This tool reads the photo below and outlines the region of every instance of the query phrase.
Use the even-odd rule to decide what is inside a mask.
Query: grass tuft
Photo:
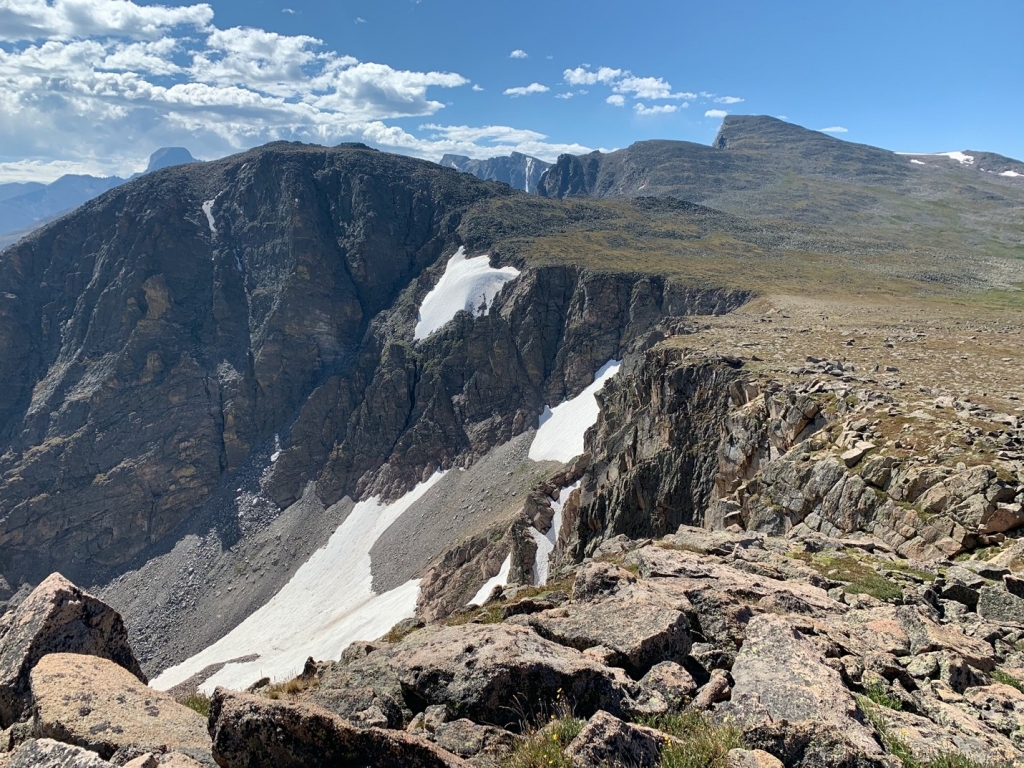
[[[532,732],[519,744],[501,768],[576,768],[564,753],[564,749],[578,735],[586,722],[567,713],[553,720],[543,728]]]
[[[177,702],[205,717],[209,717],[210,707],[210,699],[199,691],[189,694]]]
[[[996,669],[991,673],[991,677],[995,682],[1010,686],[1024,693],[1024,682],[1000,669]]]
[[[716,723],[704,712],[688,711],[680,714],[663,716],[647,721],[643,724],[655,728],[675,738],[662,751],[659,768],[726,768],[728,751],[735,748],[745,748],[740,728],[732,725]]]

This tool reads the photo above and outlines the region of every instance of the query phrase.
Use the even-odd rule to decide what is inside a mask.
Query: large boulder
[[[112,764],[102,759],[95,753],[79,747],[62,743],[49,739],[40,739],[25,742],[7,756],[0,755],[0,765],[4,768],[113,768]]]
[[[361,766],[367,768],[468,768],[468,764],[460,758],[423,739],[404,732],[372,728],[362,729],[315,705],[276,701],[253,695],[236,693],[217,688],[211,703],[209,727],[213,742],[213,756],[222,768],[336,768],[340,766]]]
[[[729,711],[743,729],[750,745],[773,753],[788,765],[861,768],[890,764],[837,671],[827,665],[819,649],[783,617],[764,613],[749,622],[745,639],[732,670],[734,682]]]
[[[210,749],[205,718],[194,711],[175,702],[169,695],[151,689],[123,668],[105,659],[72,654],[51,654],[43,658],[31,672],[31,692],[35,703],[33,728],[36,736],[50,738],[87,748],[108,759],[121,747],[132,743],[159,748]]]
[[[84,654],[109,660],[123,668],[144,684],[147,680],[128,642],[127,632],[120,614],[104,603],[80,589],[56,572],[46,579],[13,611],[0,618],[0,728],[6,728],[21,717],[30,703],[29,690],[29,675],[34,666],[47,654],[60,653]]]
[[[542,636],[557,643],[581,650],[601,646],[610,650],[609,663],[623,668],[636,679],[643,677],[655,664],[664,661],[683,662],[692,646],[687,618],[680,610],[661,601],[656,593],[635,587],[627,587],[611,598],[554,609],[523,618]]]
[[[394,645],[347,649],[340,661],[321,663],[317,670],[318,686],[302,698],[354,722],[368,722],[367,713],[380,713],[391,728],[400,727],[412,719],[413,713],[434,705],[444,705],[453,719],[467,718],[476,722],[517,728],[526,720],[544,719],[560,695],[572,704],[580,716],[587,716],[602,708],[621,715],[642,690],[619,669],[609,668],[595,658],[539,636],[527,626],[506,623],[489,625],[435,626],[419,630]]]

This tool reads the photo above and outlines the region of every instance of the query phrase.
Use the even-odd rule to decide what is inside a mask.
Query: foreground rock
[[[428,627],[413,633],[397,646],[384,645],[357,659],[348,654],[341,662],[326,664],[320,672],[320,684],[311,699],[347,718],[360,713],[355,710],[384,702],[402,707],[406,698],[424,706],[445,705],[454,718],[467,718],[476,722],[518,728],[523,720],[545,715],[560,695],[573,702],[578,715],[587,716],[601,709],[622,715],[636,688],[625,675],[578,651],[539,636],[528,627],[509,624]]]
[[[123,668],[138,682],[146,683],[146,678],[128,642],[126,630],[120,615],[106,604],[83,591],[59,574],[53,574],[42,582],[17,609],[0,618],[0,727],[7,727],[20,718],[30,703],[29,675],[34,666],[47,654],[60,653],[84,654],[109,660]]]
[[[26,741],[9,755],[0,755],[0,767],[5,768],[112,768],[112,764],[102,759],[94,753],[85,749],[48,739]]]
[[[654,768],[658,763],[662,747],[667,741],[666,736],[655,729],[629,724],[603,711],[595,714],[566,750],[566,755],[576,764],[598,768]]]
[[[209,749],[210,742],[204,718],[192,710],[179,704],[166,694],[152,690],[122,668],[105,659],[71,654],[53,654],[43,658],[31,673],[31,690],[34,701],[34,732],[39,737],[48,737],[87,748],[108,759],[121,747],[132,744],[168,749],[180,748]]]
[[[212,699],[209,726],[213,742],[213,754],[221,768],[333,768],[340,765],[357,765],[369,768],[469,768],[465,761],[427,741],[406,733],[375,728],[361,729],[317,706],[276,702],[257,696],[233,693],[219,688]]]

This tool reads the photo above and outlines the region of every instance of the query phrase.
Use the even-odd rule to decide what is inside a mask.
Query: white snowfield
[[[599,408],[595,395],[619,370],[622,361],[612,359],[596,372],[595,381],[576,397],[566,401],[554,408],[546,407],[540,418],[539,428],[529,450],[529,458],[535,461],[549,461],[568,462],[584,452],[584,438],[586,430],[597,422]]]
[[[926,165],[926,163],[922,162],[922,161],[914,159],[910,159],[910,163],[918,165]]]
[[[425,339],[448,323],[461,309],[477,317],[484,315],[504,285],[520,276],[520,271],[513,267],[491,268],[488,255],[467,258],[464,247],[460,248],[448,261],[445,272],[435,287],[426,295],[420,308],[418,320],[413,333],[416,340]]]
[[[962,164],[973,165],[975,158],[962,152],[956,151],[952,152],[938,153],[939,155],[947,157],[957,161]]]
[[[1000,176],[1009,177],[1017,177],[1021,176],[1021,174],[1012,170],[1007,170],[999,174]]]
[[[202,205],[202,210],[207,219],[211,234],[216,235],[217,233],[217,229],[215,219],[212,210],[213,206],[215,203],[215,199],[206,201]]]
[[[150,684],[158,690],[168,690],[211,665],[258,654],[256,661],[229,663],[202,684],[200,691],[210,694],[217,685],[241,691],[264,676],[274,681],[288,680],[300,673],[307,658],[336,659],[353,640],[376,640],[401,620],[414,616],[420,581],[416,579],[379,596],[372,591],[370,550],[378,538],[443,476],[440,471],[391,505],[381,505],[376,497],[357,503],[323,549],[317,550],[273,598],[222,639],[186,661],[165,671]]]
[[[571,493],[580,486],[580,480],[576,483],[561,490],[558,500],[551,502],[551,506],[554,511],[551,528],[546,534],[542,534],[531,526],[529,531],[537,546],[535,562],[532,572],[534,586],[541,586],[547,584],[549,576],[549,557],[555,546],[562,522],[563,516],[563,508]]]
[[[511,555],[510,553],[499,569],[498,574],[487,581],[467,604],[483,605],[493,589],[497,586],[504,587],[507,583],[511,567]]]

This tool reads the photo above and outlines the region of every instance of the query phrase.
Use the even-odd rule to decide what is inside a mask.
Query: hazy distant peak
[[[157,150],[151,156],[145,174],[165,168],[180,165],[198,162],[191,154],[188,149],[181,147],[165,147]]]

